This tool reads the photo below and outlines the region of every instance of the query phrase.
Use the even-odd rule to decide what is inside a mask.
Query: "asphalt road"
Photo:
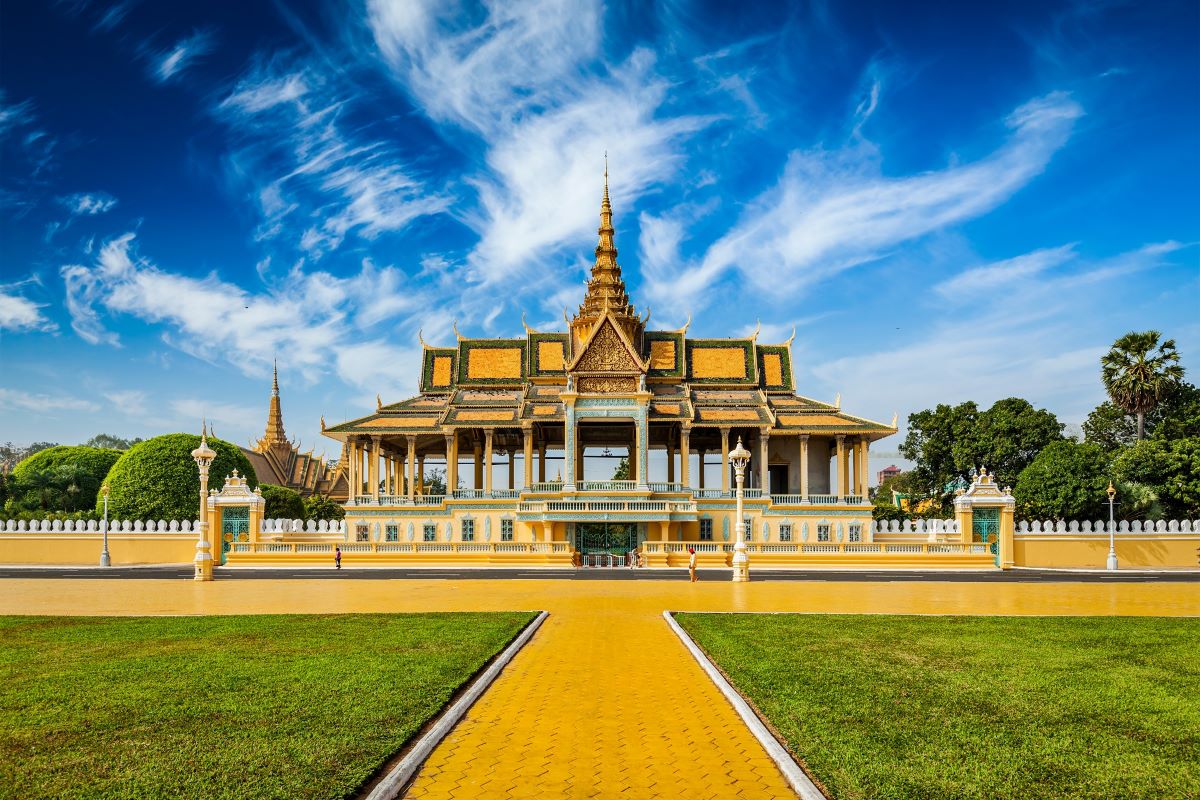
[[[347,568],[284,568],[234,568],[217,570],[217,580],[309,579],[320,580],[558,579],[563,580],[642,580],[687,581],[686,569],[519,569],[513,568],[479,569]],[[1017,582],[1060,583],[1158,582],[1163,583],[1200,582],[1200,571],[1160,572],[1072,572],[1052,570],[1020,570],[987,572],[866,570],[862,571],[820,570],[772,570],[751,568],[752,581],[883,582],[977,582],[984,583]],[[192,576],[191,565],[138,567],[0,567],[0,578],[85,579],[186,579]],[[698,578],[703,581],[729,581],[729,569],[700,569]]]

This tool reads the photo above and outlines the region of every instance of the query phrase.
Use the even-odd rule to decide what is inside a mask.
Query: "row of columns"
[[[363,483],[368,486],[366,494],[377,500],[380,495],[381,467],[385,494],[413,496],[424,494],[424,457],[416,455],[416,435],[408,435],[406,455],[383,452],[380,436],[349,441],[349,481],[352,497],[363,494]],[[836,435],[836,460],[838,496],[866,496],[869,484],[869,442],[867,438]],[[483,441],[474,443],[474,485],[490,493],[493,489],[494,429],[483,429]],[[448,492],[457,486],[460,453],[457,433],[445,434],[447,463],[446,483]],[[720,429],[721,461],[721,489],[727,492],[732,488],[729,455],[731,447],[731,428]],[[760,431],[758,437],[758,457],[759,485],[765,490],[769,490],[769,431]],[[690,462],[690,428],[683,427],[679,436],[680,484],[691,487]],[[532,429],[526,426],[522,431],[525,487],[532,484],[535,444]],[[809,436],[803,433],[799,436],[800,458],[800,495],[809,495]],[[571,470],[579,470],[582,463],[582,445],[575,436],[570,436],[575,452],[568,455],[566,483],[570,483]],[[544,440],[537,443],[538,481],[546,482],[546,446]],[[673,440],[667,443],[667,483],[675,483],[675,448]],[[698,489],[705,489],[705,448],[699,448]],[[508,451],[508,488],[515,488],[515,465],[512,451]],[[631,478],[638,480],[638,458],[631,448],[630,466]],[[635,425],[635,448],[643,447],[638,430]]]

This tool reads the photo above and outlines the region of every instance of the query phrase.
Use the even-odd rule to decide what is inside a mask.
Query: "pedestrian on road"
[[[339,546],[335,546],[335,567],[340,570],[341,566],[341,562],[342,554]]]
[[[697,574],[696,570],[697,566],[697,553],[695,547],[689,547],[689,566],[688,566],[691,582],[697,582]]]

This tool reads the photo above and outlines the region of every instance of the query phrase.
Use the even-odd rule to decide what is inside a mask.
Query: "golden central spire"
[[[611,311],[634,342],[640,343],[642,326],[628,297],[617,258],[618,253],[614,240],[615,231],[612,224],[612,209],[609,195],[607,153],[605,154],[604,186],[600,211],[600,226],[598,230],[598,243],[595,249],[595,259],[587,285],[587,293],[571,326],[577,344],[583,340],[592,327],[607,311]]]
[[[290,447],[285,431],[282,418],[277,365],[276,361],[273,372],[273,382],[267,423],[264,436],[258,443],[257,449],[261,451],[273,445],[285,445]]]

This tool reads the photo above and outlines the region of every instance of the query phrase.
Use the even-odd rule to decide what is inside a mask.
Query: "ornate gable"
[[[645,368],[636,356],[632,347],[613,322],[610,315],[606,315],[589,338],[572,367],[572,371],[638,374],[644,372]]]

